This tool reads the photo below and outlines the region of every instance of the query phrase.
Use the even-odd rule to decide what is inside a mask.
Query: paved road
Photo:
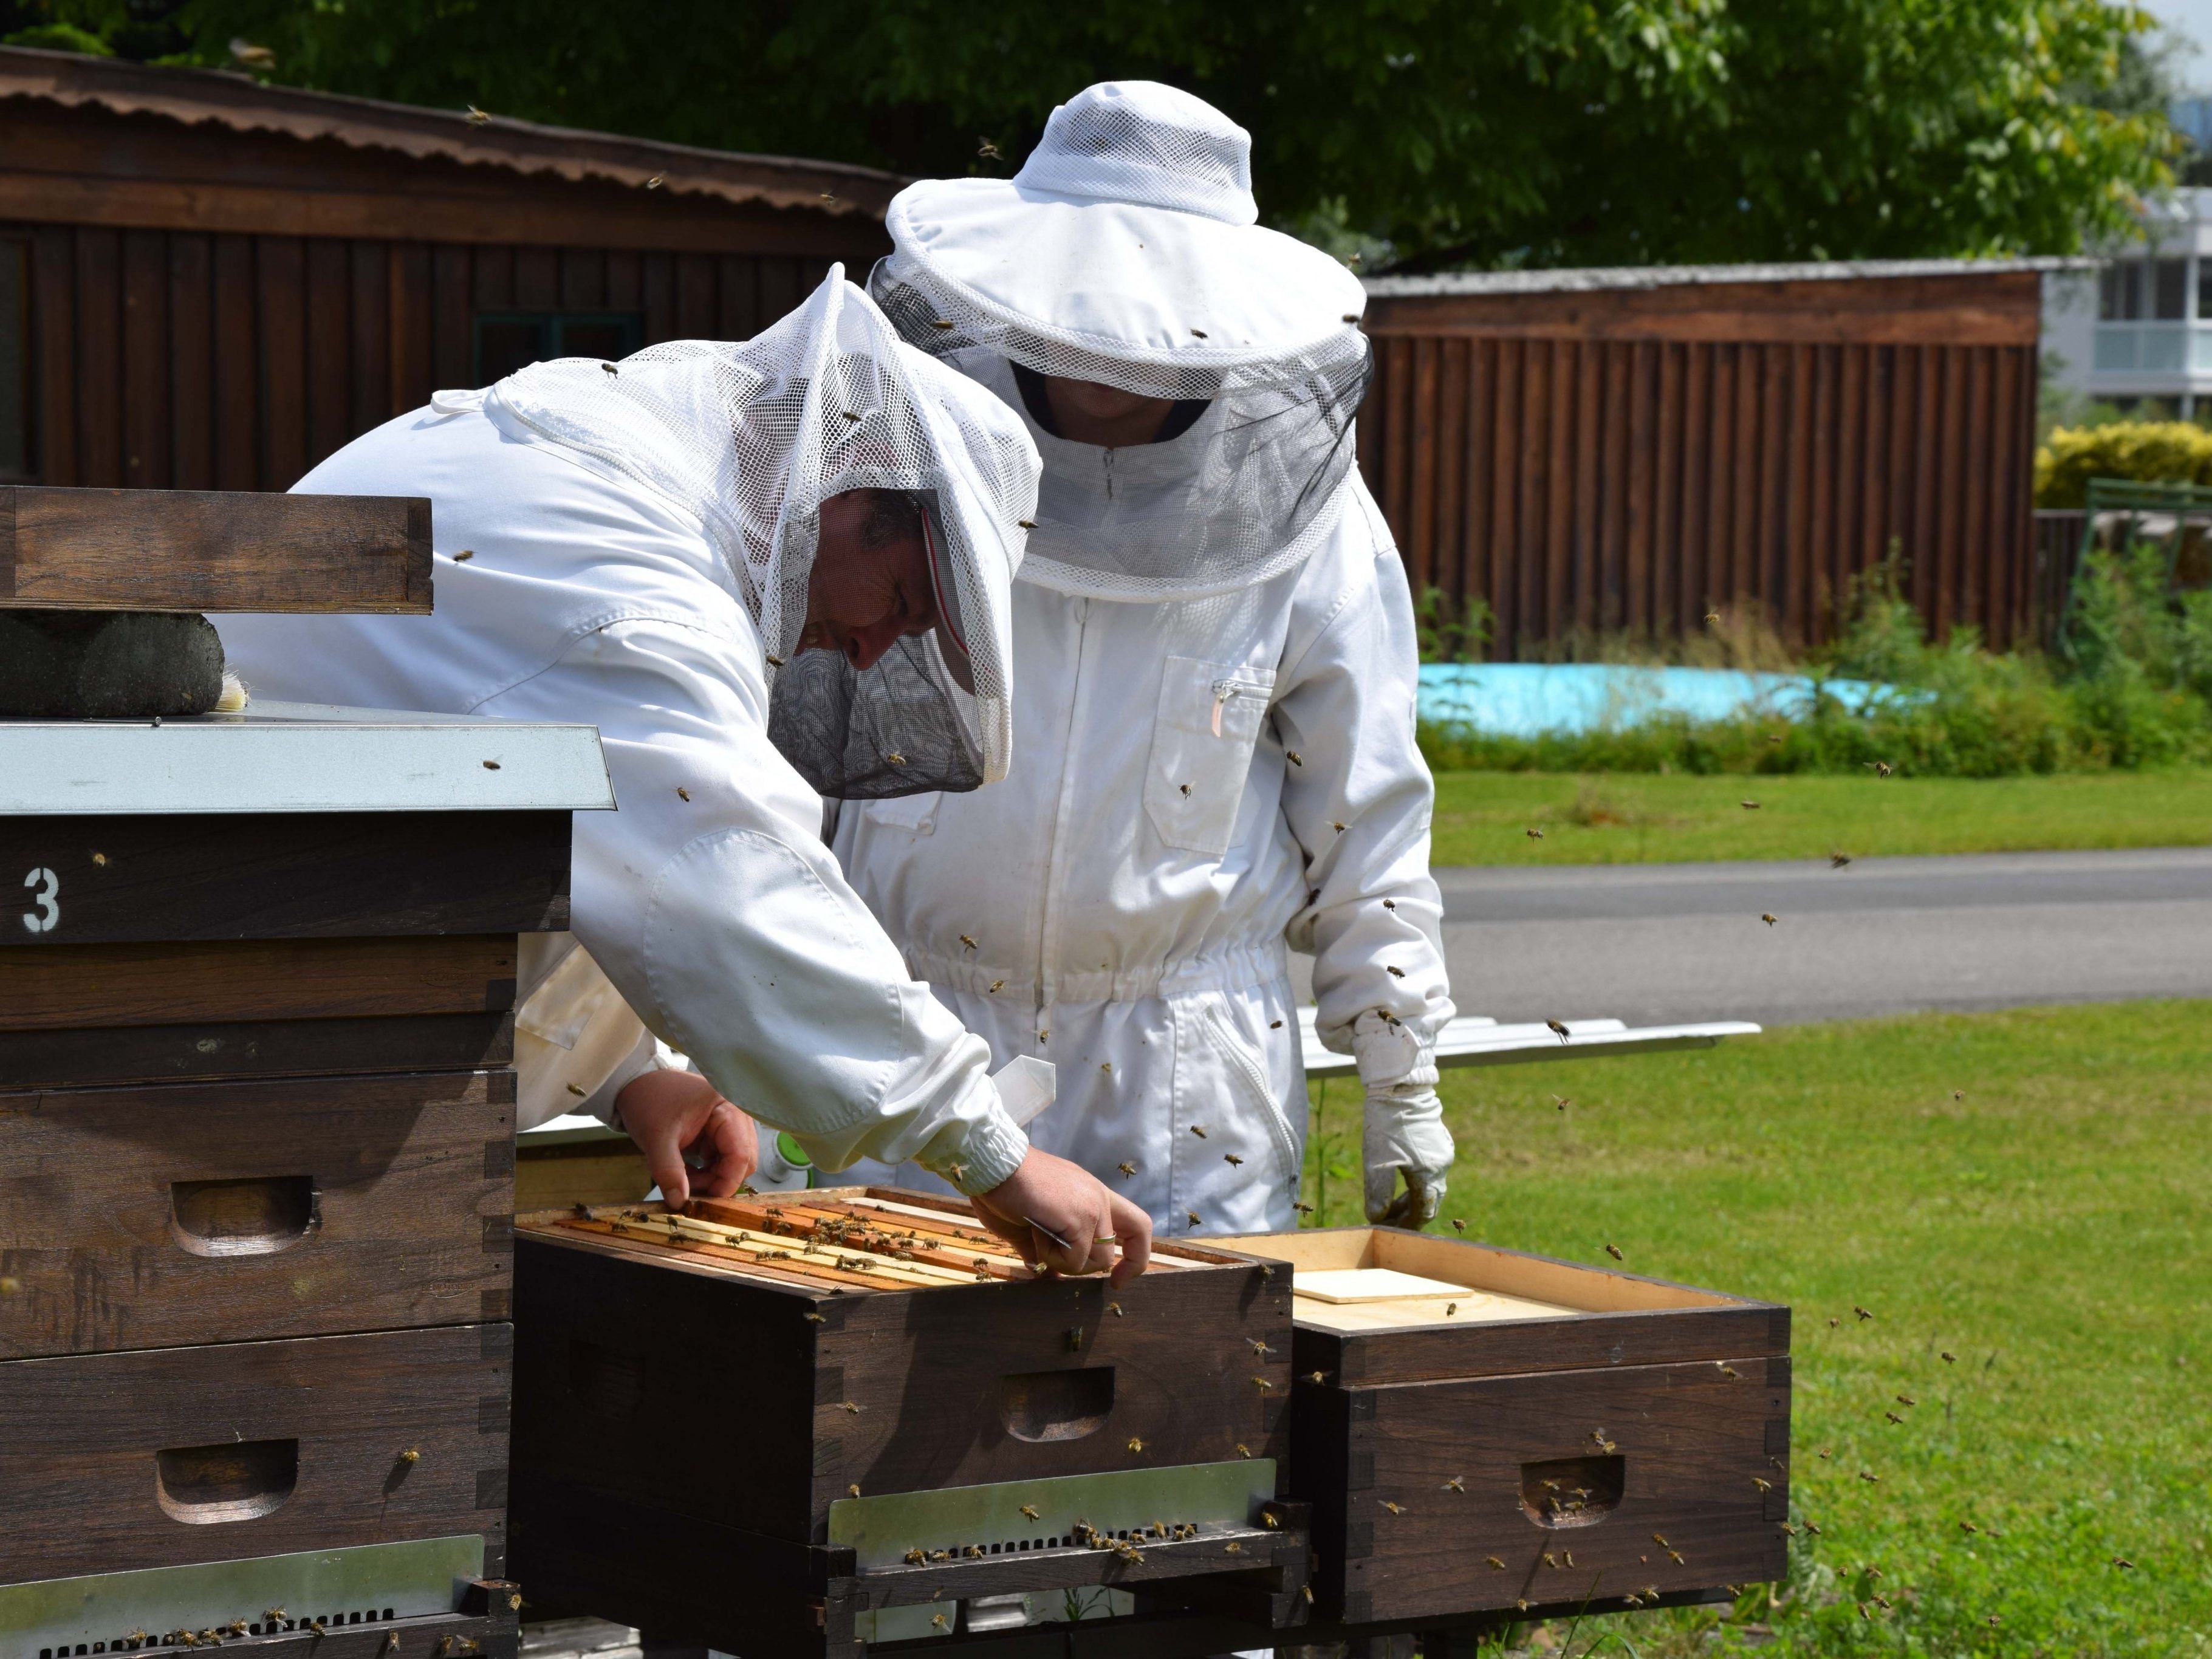
[[[1860,860],[1838,871],[1823,860],[1438,871],[1446,905],[1446,945],[1460,1009],[1508,1020],[1607,1015],[1638,1023],[1741,1018],[1771,1024],[1932,1009],[1976,1010],[2024,1004],[2212,995],[2212,848]]]

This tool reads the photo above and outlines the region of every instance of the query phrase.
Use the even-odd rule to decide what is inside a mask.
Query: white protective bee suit
[[[1035,497],[1036,455],[1018,420],[975,383],[902,344],[871,301],[836,270],[801,308],[750,343],[663,344],[614,365],[574,359],[532,366],[483,392],[450,393],[360,438],[302,479],[301,491],[428,496],[438,559],[434,616],[231,617],[221,627],[230,658],[258,696],[599,726],[620,810],[574,818],[573,937],[538,941],[525,964],[525,1024],[540,1062],[574,1063],[595,1107],[654,1060],[654,1043],[608,1006],[579,942],[635,1013],[728,1096],[834,1170],[861,1154],[961,1172],[966,1191],[988,1191],[1013,1172],[1028,1146],[987,1078],[988,1048],[918,986],[821,841],[822,798],[974,786],[1005,774],[1011,738],[1008,593]],[[915,491],[927,514],[940,629],[902,640],[864,674],[834,651],[797,652],[823,499],[861,486]],[[574,1109],[573,1091],[544,1088],[533,1110]]]
[[[1125,1190],[1170,1235],[1292,1226],[1308,1112],[1287,951],[1311,951],[1322,1040],[1356,1055],[1365,1090],[1368,1209],[1411,1221],[1433,1217],[1453,1152],[1434,1091],[1434,1040],[1451,1014],[1428,850],[1433,785],[1414,742],[1417,645],[1407,586],[1389,534],[1354,467],[1352,421],[1370,372],[1359,284],[1324,254],[1255,225],[1246,133],[1198,99],[1150,82],[1097,86],[1054,112],[1041,146],[1013,179],[924,181],[901,193],[887,216],[896,249],[870,285],[903,335],[974,376],[1022,415],[1045,460],[1039,507],[1014,600],[1014,649],[1024,691],[1009,780],[985,799],[930,794],[846,806],[835,842],[852,881],[939,997],[1006,1061],[1031,1054],[1057,1066],[1057,1102],[1029,1127],[1032,1139]],[[1057,437],[1038,375],[1093,380],[1177,403],[1156,442],[1110,450]]]

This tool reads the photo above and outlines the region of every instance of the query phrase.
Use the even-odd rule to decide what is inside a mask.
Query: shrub
[[[2106,477],[2145,482],[2212,483],[2212,432],[2189,422],[2116,422],[2095,426],[2055,428],[2036,456],[2034,502],[2040,508],[2081,508],[2086,506],[2087,485],[2091,478]]]

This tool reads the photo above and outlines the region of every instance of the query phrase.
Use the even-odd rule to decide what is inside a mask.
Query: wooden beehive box
[[[681,1219],[635,1206],[543,1212],[517,1221],[516,1572],[574,1592],[575,1609],[683,1632],[729,1650],[819,1654],[970,1630],[979,1601],[1103,1586],[1150,1607],[1230,1607],[1261,1631],[1304,1617],[1305,1531],[1276,1492],[1288,1441],[1290,1275],[1279,1267],[1185,1243],[1156,1246],[1152,1270],[1127,1285],[1035,1275],[960,1202],[884,1188],[842,1188],[690,1203]]]
[[[513,1646],[516,1609],[501,1588],[512,1357],[513,1006],[519,933],[567,926],[570,811],[611,804],[591,730],[257,704],[242,714],[146,721],[0,720],[0,1659],[179,1645],[203,1632],[402,1656]],[[427,502],[19,491],[0,501],[0,606],[428,611]]]
[[[1392,1229],[1364,1227],[1254,1236],[1214,1243],[1294,1263],[1297,1281],[1291,1494],[1312,1508],[1320,1616],[1349,1626],[1394,1624],[1495,1610],[1643,1605],[1780,1577],[1784,1569],[1789,1462],[1790,1316],[1786,1307],[1487,1246]]]

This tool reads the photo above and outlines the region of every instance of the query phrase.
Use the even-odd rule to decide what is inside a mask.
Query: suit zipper
[[[1040,922],[1032,1030],[1042,1032],[1042,1020],[1055,989],[1051,965],[1055,957],[1060,908],[1059,880],[1063,866],[1063,844],[1071,815],[1071,800],[1075,778],[1074,735],[1079,726],[1084,690],[1090,599],[1078,599],[1073,673],[1062,750],[1062,770],[1053,813],[1052,830],[1044,884],[1044,908]]]

